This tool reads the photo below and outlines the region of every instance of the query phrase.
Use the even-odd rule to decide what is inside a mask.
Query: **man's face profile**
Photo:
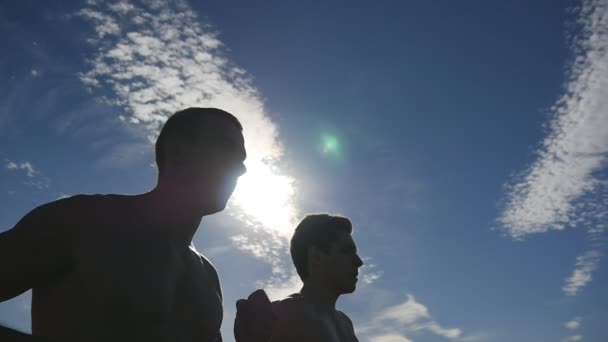
[[[351,234],[344,232],[338,232],[337,239],[332,245],[328,253],[323,255],[320,265],[320,269],[327,281],[327,285],[335,290],[340,294],[351,293],[355,291],[358,273],[358,269],[363,265],[363,263],[357,253],[357,249]]]
[[[223,117],[211,117],[206,120],[205,126],[201,128],[200,138],[192,143],[183,145],[181,154],[185,156],[184,163],[180,165],[179,177],[178,181],[186,187],[186,192],[198,206],[212,212],[222,211],[236,186],[238,178],[246,171],[244,164],[246,156],[243,136],[239,127],[230,120]]]

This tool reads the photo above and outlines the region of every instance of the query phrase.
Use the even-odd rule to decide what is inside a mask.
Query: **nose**
[[[356,255],[356,264],[358,269],[359,267],[363,266],[364,262],[363,261],[359,256],[360,255]]]
[[[244,163],[240,163],[240,164],[237,171],[237,175],[240,176],[241,176],[247,172],[247,169]]]

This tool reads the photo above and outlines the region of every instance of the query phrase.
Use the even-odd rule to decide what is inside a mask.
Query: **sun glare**
[[[288,176],[282,175],[274,168],[260,161],[251,161],[246,163],[247,169],[247,173],[240,178],[232,198],[231,203],[240,208],[249,220],[276,231],[280,234],[285,236],[289,236],[294,228],[297,213],[293,202],[295,193],[294,180]]]

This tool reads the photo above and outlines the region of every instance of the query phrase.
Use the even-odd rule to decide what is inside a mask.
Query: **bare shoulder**
[[[296,318],[302,319],[309,316],[309,312],[308,307],[301,297],[292,295],[284,299],[275,301],[272,302],[272,308],[275,313],[280,320],[292,320]]]
[[[88,217],[86,207],[93,207],[88,204],[87,196],[80,195],[47,203],[35,208],[26,215],[12,228],[0,234],[0,267],[7,276],[0,288],[0,301],[13,297],[31,288],[46,286],[54,280],[69,272],[73,259],[74,236],[81,219]]]
[[[331,337],[324,320],[316,314],[311,306],[307,303],[301,297],[296,295],[279,301],[273,302],[273,310],[277,317],[277,319],[270,342],[283,342],[285,341],[298,342],[320,341],[318,342],[335,341]]]
[[[318,319],[309,305],[299,296],[290,296],[284,299],[272,302],[272,309],[277,318],[275,329],[276,336],[281,336],[285,338],[289,336],[293,337],[312,331],[317,324]]]
[[[82,215],[82,210],[86,208],[88,203],[92,203],[88,195],[77,195],[72,197],[61,199],[43,204],[33,209],[26,215],[23,218],[20,222],[45,223],[48,225],[53,225],[59,222],[65,222],[70,221],[71,218],[76,218]]]
[[[339,310],[336,310],[336,315],[337,319],[343,322],[351,327],[353,327],[353,324],[351,318],[343,312]]]
[[[358,342],[355,332],[352,320],[343,312],[339,310],[336,310],[336,317],[337,329],[339,333],[343,340],[348,341],[354,342]]]
[[[220,295],[221,295],[221,285],[219,277],[217,271],[215,267],[208,258],[201,253],[197,251],[195,247],[191,245],[189,249],[191,253],[198,262],[200,262],[200,266],[204,272],[202,273],[208,276],[210,281],[215,285]]]
[[[27,214],[11,229],[6,232],[7,239],[9,238],[17,245],[27,244],[39,248],[44,248],[39,251],[43,252],[45,246],[57,250],[62,250],[65,252],[69,244],[73,242],[73,234],[82,226],[81,223],[90,217],[91,213],[95,211],[97,207],[95,196],[87,195],[79,195],[58,200],[41,205],[33,209]]]

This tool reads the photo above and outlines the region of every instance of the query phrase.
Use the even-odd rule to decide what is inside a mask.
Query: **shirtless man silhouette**
[[[344,217],[322,214],[307,216],[297,227],[291,241],[290,251],[297,272],[304,283],[301,291],[284,299],[270,303],[263,290],[256,291],[246,300],[238,300],[237,305],[237,315],[234,329],[236,342],[357,342],[352,322],[347,315],[335,308],[336,302],[340,295],[355,292],[358,270],[363,264],[351,235],[352,231],[351,221]]]
[[[203,217],[223,210],[235,187],[238,177],[246,171],[243,163],[246,157],[241,125],[232,114],[214,108],[189,108],[176,113],[167,120],[156,142],[156,159],[159,172],[157,186],[147,193],[135,195],[80,195],[42,205],[25,216],[11,229],[0,234],[0,301],[6,301],[32,288],[32,336],[0,326],[0,341],[104,342],[125,341],[187,341],[214,342],[221,341],[220,328],[223,316],[221,288],[217,273],[212,264],[192,247],[192,239]]]

